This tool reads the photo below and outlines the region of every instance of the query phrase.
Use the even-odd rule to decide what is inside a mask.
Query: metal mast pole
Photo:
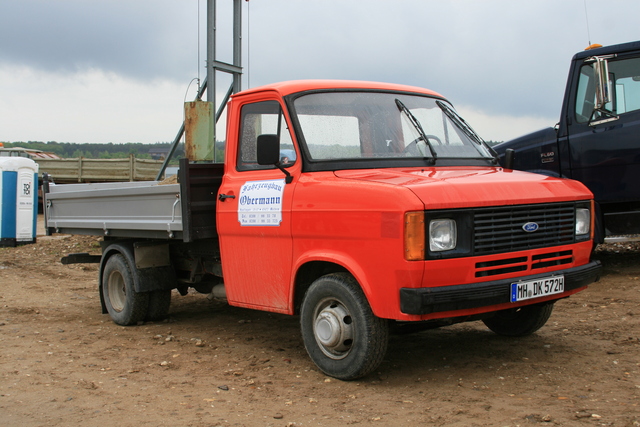
[[[216,138],[215,125],[220,117],[231,95],[241,90],[242,58],[241,42],[242,38],[242,17],[241,10],[242,0],[234,0],[233,11],[233,64],[216,61],[216,0],[207,0],[207,58],[206,65],[207,73],[196,99],[201,99],[206,88],[207,101],[213,103],[213,134],[211,143],[214,144],[214,162],[215,160],[215,148]],[[216,71],[222,71],[233,75],[233,81],[216,111]],[[184,121],[174,140],[170,151],[156,178],[160,180],[184,133],[185,126]]]
[[[234,0],[234,8],[233,45],[233,65],[239,69],[239,70],[233,73],[233,93],[241,92],[242,60],[242,0]]]
[[[215,112],[216,98],[216,81],[215,76],[216,72],[215,68],[216,48],[216,0],[207,0],[207,74],[207,101],[211,102],[215,108],[211,109]],[[212,117],[213,129],[212,135],[214,147],[214,158],[215,160],[216,147],[215,149],[216,139],[216,124],[215,117]]]
[[[207,80],[208,84],[207,95],[207,101],[212,102],[215,110],[216,106],[216,72],[220,71],[228,73],[233,76],[233,81],[228,91],[224,97],[219,108],[215,114],[213,134],[214,156],[215,158],[215,147],[216,137],[215,126],[231,94],[241,91],[242,61],[242,0],[233,0],[233,65],[216,60],[216,0],[208,0],[207,17]]]

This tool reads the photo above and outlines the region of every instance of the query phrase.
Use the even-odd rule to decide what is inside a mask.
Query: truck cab
[[[637,184],[640,179],[640,41],[612,46],[592,48],[576,54],[572,59],[559,122],[555,127],[541,130],[498,145],[494,148],[504,160],[507,149],[516,150],[512,168],[553,176],[571,178],[584,183],[594,195],[596,203],[596,242],[602,242],[605,238],[613,240],[622,235],[640,235],[640,188]]]

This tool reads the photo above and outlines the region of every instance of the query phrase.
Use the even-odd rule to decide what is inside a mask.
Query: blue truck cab
[[[606,240],[629,240],[631,235],[640,234],[640,41],[621,44],[604,47],[596,45],[576,54],[572,59],[559,122],[555,127],[543,129],[497,145],[493,148],[498,152],[505,167],[578,180],[585,184],[593,192],[596,203],[596,243]]]

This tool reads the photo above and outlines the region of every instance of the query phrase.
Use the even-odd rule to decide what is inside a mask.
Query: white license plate
[[[513,283],[511,285],[511,302],[516,302],[560,293],[564,292],[564,276],[562,275]]]

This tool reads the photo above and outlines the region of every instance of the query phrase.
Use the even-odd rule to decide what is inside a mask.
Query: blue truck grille
[[[574,243],[575,213],[575,203],[561,203],[526,205],[475,209],[473,215],[474,234],[473,251],[475,255],[484,255],[517,251],[568,244]],[[536,231],[525,232],[525,224],[530,224],[529,228]]]

